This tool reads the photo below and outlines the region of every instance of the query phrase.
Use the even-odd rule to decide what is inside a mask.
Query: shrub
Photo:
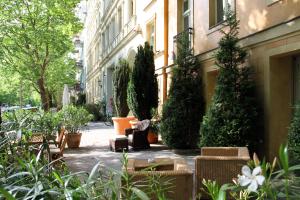
[[[88,113],[88,111],[82,107],[76,107],[72,105],[69,105],[64,107],[60,110],[58,114],[60,118],[62,121],[62,123],[65,127],[69,134],[73,134],[78,132],[80,128],[90,121],[92,119],[92,115]]]
[[[193,56],[191,51],[189,48],[188,36],[187,34],[178,39],[178,57],[176,61],[177,66],[173,66],[172,76],[172,80],[169,92],[169,97],[163,108],[160,131],[163,140],[170,148],[196,148],[199,138],[200,121],[203,115],[204,109],[204,104],[202,96],[202,91],[201,76],[198,70],[199,64],[197,58]]]
[[[117,68],[114,72],[113,77],[113,84],[114,92],[113,99],[116,112],[118,117],[125,117],[127,116],[129,112],[129,108],[127,102],[127,89],[130,76],[130,70],[128,62],[125,60],[120,60]]]
[[[237,45],[238,41],[237,35],[238,35],[239,22],[230,10],[226,15],[226,25],[230,27],[228,32],[221,31],[224,35],[219,42],[219,49],[216,55],[216,64],[219,68],[219,73],[214,96],[207,112],[203,119],[201,130],[200,146],[248,146],[253,147],[255,137],[257,122],[257,107],[255,99],[255,86],[251,76],[252,73],[250,68],[245,66],[241,67],[240,66],[245,63],[246,51]]]
[[[91,114],[93,115],[93,119],[91,120],[96,121],[103,121],[105,118],[105,114],[103,112],[103,106],[100,104],[85,104],[83,107]]]
[[[139,120],[150,119],[152,118],[151,111],[152,108],[156,108],[158,105],[158,86],[156,77],[155,72],[154,57],[152,47],[150,47],[149,43],[145,42],[144,47],[139,45],[138,51],[136,56],[132,73],[130,77],[130,81],[128,87],[128,96],[127,101],[130,109],[133,113]]]
[[[78,95],[78,100],[77,98],[76,105],[79,106],[84,106],[82,105],[86,104],[86,94],[82,92],[81,91]]]
[[[289,129],[288,138],[288,142],[290,157],[293,163],[300,160],[300,104],[299,104],[295,106],[295,111],[294,116],[290,125]]]

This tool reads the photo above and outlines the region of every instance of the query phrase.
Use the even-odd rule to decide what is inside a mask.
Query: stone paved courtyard
[[[79,149],[70,149],[66,148],[64,154],[65,160],[71,171],[76,172],[81,171],[85,171],[90,172],[94,165],[100,162],[109,167],[119,170],[121,169],[121,164],[122,152],[113,152],[109,150],[109,138],[114,135],[114,131],[113,126],[109,127],[102,123],[90,123],[83,132],[82,137],[81,144]],[[176,154],[165,146],[163,145],[151,145],[151,148],[148,150],[135,151],[129,150],[128,155],[129,158],[139,158],[143,159],[165,157],[173,158],[177,158],[181,157],[186,159],[191,169],[194,169],[194,156],[197,154],[189,155],[186,154],[182,155]]]

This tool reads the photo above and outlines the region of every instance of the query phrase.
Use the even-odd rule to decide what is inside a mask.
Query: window
[[[155,20],[153,20],[147,24],[147,40],[149,43],[151,47],[152,45],[152,47],[155,52]]]
[[[118,10],[118,32],[119,34],[122,30],[123,26],[123,22],[122,18],[123,20],[122,11],[122,7],[119,7]]]
[[[191,28],[190,17],[190,3],[189,1],[191,0],[184,0],[183,3],[183,29],[185,30],[189,28],[190,26]]]
[[[209,3],[209,23],[210,27],[213,26],[214,26],[224,21],[225,19],[225,12],[227,9],[229,4],[232,10],[233,6],[232,0],[210,0]]]
[[[134,15],[134,0],[129,0],[129,6],[128,10],[129,16],[129,21]]]

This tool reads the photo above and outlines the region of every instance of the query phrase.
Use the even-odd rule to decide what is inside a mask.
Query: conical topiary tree
[[[300,158],[300,104],[298,103],[295,107],[295,111],[294,116],[292,120],[291,124],[289,128],[288,139],[289,154],[292,162],[293,163],[299,162]]]
[[[257,107],[255,99],[255,86],[251,76],[251,69],[248,67],[242,66],[245,62],[247,54],[245,50],[238,46],[238,36],[239,22],[232,11],[228,11],[226,15],[226,24],[229,29],[227,32],[221,31],[224,35],[219,42],[219,49],[216,54],[216,64],[219,68],[219,73],[214,96],[207,112],[203,119],[201,127],[201,133],[200,146],[248,146],[253,149],[253,139],[259,140],[255,136],[257,129]]]
[[[127,101],[130,109],[138,120],[150,119],[152,118],[151,111],[153,108],[157,108],[158,104],[158,86],[155,71],[154,56],[152,48],[147,41],[144,45],[144,47],[139,45],[137,54],[135,58],[133,69],[131,74],[130,81],[128,87],[128,96]]]
[[[113,75],[113,97],[115,109],[118,117],[125,117],[127,116],[129,112],[129,108],[127,102],[127,89],[130,77],[130,69],[129,65],[127,61],[123,59],[121,59]]]
[[[176,66],[173,67],[172,72],[172,80],[169,91],[169,96],[167,102],[163,105],[162,117],[160,127],[160,132],[164,143],[168,145],[170,148],[183,149],[189,149],[197,147],[197,145],[199,138],[200,121],[202,118],[204,110],[204,104],[202,96],[202,86],[201,75],[199,72],[199,63],[196,57],[193,56],[189,47],[188,34],[184,34],[177,40],[178,55],[176,61]]]

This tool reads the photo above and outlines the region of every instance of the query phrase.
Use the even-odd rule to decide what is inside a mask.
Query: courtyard
[[[97,123],[89,123],[87,127],[85,127],[83,132],[81,141],[80,148],[72,149],[66,148],[64,154],[64,159],[67,165],[72,172],[79,172],[81,171],[90,172],[95,165],[99,162],[108,168],[112,168],[118,170],[122,170],[122,152],[114,152],[110,151],[109,146],[109,139],[113,137],[115,134],[113,126],[106,126],[102,121]],[[176,154],[166,146],[161,144],[151,144],[151,148],[144,150],[134,151],[130,148],[128,153],[128,158],[143,159],[166,158],[183,158],[187,161],[190,168],[193,169],[195,168],[195,163],[194,158],[197,154],[187,150],[182,152],[181,154]]]

